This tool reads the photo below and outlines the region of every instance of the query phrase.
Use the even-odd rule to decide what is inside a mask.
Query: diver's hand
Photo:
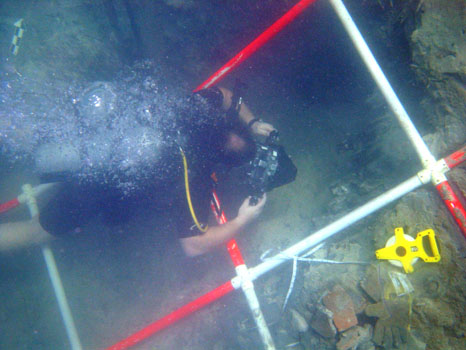
[[[398,349],[402,350],[409,349],[406,344],[407,344],[409,336],[409,326],[410,304],[408,297],[399,297],[393,300],[391,299],[374,304],[368,305],[365,310],[366,315],[372,317],[377,317],[378,319],[376,323],[372,340],[378,345],[387,350]]]
[[[238,211],[237,220],[239,220],[242,224],[246,224],[250,222],[256,218],[260,215],[266,202],[266,194],[264,193],[263,195],[255,205],[251,205],[250,201],[251,197],[250,196],[244,200]]]
[[[266,122],[260,121],[256,121],[258,122],[254,122],[251,126],[251,130],[253,134],[268,137],[272,131],[276,130],[273,125],[270,124]]]

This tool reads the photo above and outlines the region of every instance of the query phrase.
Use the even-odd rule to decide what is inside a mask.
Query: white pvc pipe
[[[423,184],[417,176],[413,176],[399,185],[370,201],[366,204],[356,209],[329,225],[311,235],[282,252],[254,267],[249,269],[249,273],[252,281],[286,261],[282,256],[297,256],[327,239],[356,222],[369,215],[388,204],[398,199],[404,195],[423,185]]]
[[[46,264],[49,276],[51,280],[55,295],[56,296],[61,314],[64,321],[65,327],[72,349],[73,350],[82,350],[82,348],[78,335],[67,300],[53,254],[49,246],[46,245],[42,247],[42,251]],[[55,184],[48,184],[40,185],[34,188],[31,185],[27,184],[22,186],[23,193],[17,199],[22,203],[26,203],[30,212],[31,218],[38,216],[39,212],[35,196],[52,187]]]
[[[72,349],[73,350],[81,350],[82,348],[72,315],[64,290],[61,280],[54,257],[53,253],[49,246],[43,246],[42,251],[46,264],[47,268],[52,284],[59,306],[60,311],[64,322],[65,327]]]
[[[365,41],[341,0],[328,0],[336,12],[356,48],[376,83],[380,89],[391,109],[397,118],[416,150],[424,167],[427,168],[435,164],[435,159],[412,122],[406,111],[392,88]]]
[[[261,310],[259,301],[255,292],[253,283],[249,274],[247,266],[243,264],[236,267],[237,276],[241,279],[241,287],[243,291],[247,301],[262,340],[265,350],[276,350],[274,342],[267,324]]]

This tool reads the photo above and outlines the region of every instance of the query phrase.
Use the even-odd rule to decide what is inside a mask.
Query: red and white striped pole
[[[245,263],[236,241],[235,239],[231,239],[227,244],[227,249],[234,264],[237,275],[241,282],[241,286],[251,311],[258,330],[266,350],[275,350],[275,346],[271,335],[261,309],[260,306],[249,271]],[[214,188],[212,195],[212,208],[220,225],[226,223],[227,219],[222,209],[217,195]]]
[[[0,213],[6,212],[20,205],[18,198],[16,198],[14,199],[4,203],[0,204]]]
[[[284,15],[274,23],[265,31],[254,40],[236,55],[205,81],[194,90],[194,92],[207,88],[217,83],[241,63],[245,60],[277,34],[288,24],[292,21],[310,5],[317,0],[301,0]]]
[[[466,238],[466,211],[458,197],[446,179],[435,186],[441,197],[448,209],[460,228],[465,238]],[[458,165],[466,160],[466,145],[464,147],[441,160],[447,166],[449,170]]]
[[[466,160],[466,145],[462,147],[462,148],[448,156],[444,158],[443,159],[448,167],[450,169],[451,169],[460,164]]]
[[[231,239],[227,244],[227,249],[230,255],[230,257],[235,267],[235,268],[242,265],[245,265],[245,263],[240,250],[235,239]],[[212,194],[211,208],[215,215],[218,223],[221,225],[226,223],[227,219],[221,207],[219,199],[215,190],[214,190]]]
[[[210,304],[218,299],[236,289],[235,288],[230,280],[222,285],[198,298],[158,320],[137,332],[115,344],[107,348],[106,350],[123,350],[135,345],[156,333],[166,328],[181,319]]]

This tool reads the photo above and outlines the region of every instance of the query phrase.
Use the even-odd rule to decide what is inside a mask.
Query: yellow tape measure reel
[[[377,259],[387,259],[394,265],[402,267],[406,273],[410,273],[414,271],[412,264],[416,262],[420,258],[424,261],[430,263],[438,262],[440,260],[440,256],[437,244],[435,238],[434,230],[430,229],[418,233],[416,239],[408,235],[404,234],[403,228],[400,227],[395,229],[395,235],[388,240],[385,248],[380,249],[376,251],[376,255]],[[432,254],[433,255],[428,255],[424,248],[423,238],[427,236]]]

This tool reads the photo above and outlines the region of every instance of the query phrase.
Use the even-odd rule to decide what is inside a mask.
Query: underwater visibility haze
[[[186,257],[176,233],[184,214],[203,213],[197,193],[204,188],[196,179],[190,184],[194,205],[185,200],[185,173],[193,178],[209,167],[215,143],[210,133],[204,148],[196,143],[196,157],[188,149],[186,169],[179,151],[193,134],[212,125],[210,99],[193,101],[192,91],[296,4],[295,0],[272,1],[144,0],[103,0],[1,1],[0,10],[0,204],[19,196],[24,184],[61,182],[95,190],[70,218],[53,223],[57,228],[76,224],[72,231],[50,242],[83,349],[105,349],[234,277],[236,272],[223,245],[197,257]],[[368,71],[329,1],[317,0],[216,85],[233,91],[233,101],[247,105],[256,121],[270,123],[279,133],[278,143],[298,170],[295,180],[269,191],[263,213],[234,236],[247,265],[252,268],[418,173],[423,165]],[[429,185],[414,191],[331,238],[303,262],[293,258],[253,283],[276,349],[370,350],[383,349],[466,349],[464,237],[437,194]],[[345,0],[345,5],[431,152],[439,159],[464,146],[466,131],[466,52],[464,28],[466,8],[464,0]],[[39,245],[10,251],[3,247],[14,223],[31,222],[26,205],[0,213],[0,349],[71,349]],[[260,349],[265,348],[242,291],[237,291],[134,346],[134,349]],[[412,274],[375,256],[375,251],[384,247],[399,226],[414,239],[419,232],[433,229],[441,258],[434,263],[416,262]],[[219,182],[216,188],[228,217],[233,223],[247,194],[250,173],[223,165],[216,168]],[[448,174],[462,202],[466,193],[466,169],[462,164]],[[38,196],[39,212],[46,209],[66,187]],[[86,212],[103,212],[79,223]],[[432,242],[422,248],[435,253]],[[209,227],[216,226],[213,215],[209,216]]]

